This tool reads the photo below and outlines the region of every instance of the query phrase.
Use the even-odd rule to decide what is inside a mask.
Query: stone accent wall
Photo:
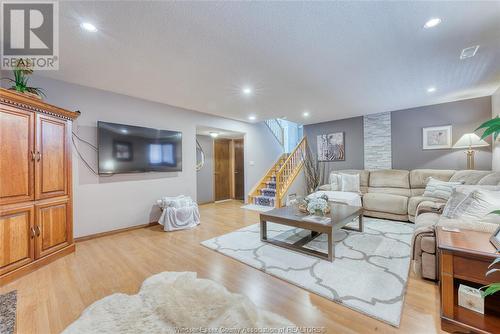
[[[364,169],[388,169],[392,168],[392,158],[391,135],[391,112],[384,112],[386,113],[381,113],[363,116],[364,134]]]

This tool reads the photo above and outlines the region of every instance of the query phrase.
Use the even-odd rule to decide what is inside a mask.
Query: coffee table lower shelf
[[[280,247],[288,249],[332,262],[334,258],[333,234],[335,230],[342,229],[351,230],[363,232],[363,211],[361,207],[357,207],[340,204],[331,204],[331,212],[335,212],[331,216],[331,223],[327,224],[316,223],[302,220],[305,214],[297,213],[294,209],[289,207],[276,209],[260,214],[260,229],[261,241]],[[268,223],[274,223],[309,230],[310,234],[293,243],[289,243],[271,238],[268,238],[267,227]],[[321,252],[316,250],[304,247],[308,243],[312,241],[323,233],[327,235],[328,249],[328,253]],[[353,228],[346,225],[357,217],[358,219],[358,228]]]

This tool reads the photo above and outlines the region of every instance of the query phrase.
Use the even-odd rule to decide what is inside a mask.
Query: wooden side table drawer
[[[484,274],[489,270],[488,267],[490,262],[454,255],[453,260],[453,270],[454,276],[459,278],[466,279],[470,279],[475,280],[480,283],[487,284],[496,282],[500,281],[500,272],[496,272],[487,276]]]

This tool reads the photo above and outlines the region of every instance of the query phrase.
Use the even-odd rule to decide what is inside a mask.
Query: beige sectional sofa
[[[460,170],[415,169],[410,171],[406,170],[392,170],[345,170],[335,171],[335,173],[360,174],[360,189],[365,216],[403,221],[410,221],[416,224],[413,249],[413,256],[416,271],[426,278],[436,279],[436,245],[434,231],[436,225],[440,224],[449,226],[456,225],[460,228],[482,230],[491,230],[494,226],[478,225],[442,218],[440,213],[447,201],[441,199],[423,196],[427,182],[430,177],[444,181],[458,181],[466,185],[500,185],[500,173],[488,171]],[[324,185],[319,189],[328,190],[329,185]]]

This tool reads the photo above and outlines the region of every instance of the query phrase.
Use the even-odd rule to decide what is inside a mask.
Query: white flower
[[[320,211],[324,213],[326,210],[328,206],[328,202],[321,198],[314,198],[310,200],[307,206],[307,209],[310,214],[313,214],[317,212],[315,211]]]

